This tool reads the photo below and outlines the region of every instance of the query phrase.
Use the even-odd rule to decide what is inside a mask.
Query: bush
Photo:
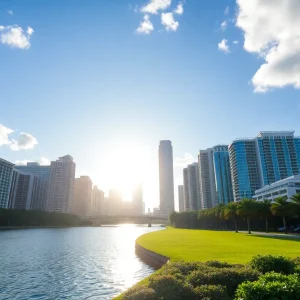
[[[201,285],[203,286],[198,286],[198,287],[194,289],[194,300],[201,300],[205,299],[206,300],[230,300],[231,298],[229,297],[225,287],[224,287],[220,285]]]
[[[234,265],[224,262],[222,262],[213,260],[211,261],[204,262],[206,263],[204,264],[210,267],[219,268],[229,268],[238,266],[239,267],[243,265]]]
[[[295,257],[297,258],[293,259],[294,265],[295,263],[295,268],[294,272],[300,274],[300,257]]]
[[[225,286],[229,295],[233,295],[239,284],[245,281],[253,281],[257,280],[260,275],[258,271],[245,267],[240,268],[223,268],[221,269],[213,268],[209,270],[205,270],[205,272],[202,270],[198,270],[193,272],[188,276],[187,280],[192,286],[196,287],[202,285],[220,285]]]
[[[288,300],[286,299],[295,300],[300,299],[300,280],[299,275],[295,274],[289,275],[285,275],[273,272],[264,275],[260,277],[258,281],[252,282],[247,282],[240,284],[235,294],[235,300],[266,300],[264,299]]]
[[[257,255],[252,258],[252,259],[249,264],[251,267],[265,274],[265,273],[274,271],[275,272],[285,274],[290,274],[294,273],[295,269],[295,263],[290,259],[282,256],[264,255]]]
[[[154,290],[149,288],[145,286],[135,286],[124,293],[124,296],[121,298],[124,300],[157,300],[157,298]]]
[[[194,295],[192,287],[188,285],[184,284],[184,282],[171,275],[157,275],[149,278],[149,287],[155,291],[157,298],[155,299],[166,300],[194,300]]]

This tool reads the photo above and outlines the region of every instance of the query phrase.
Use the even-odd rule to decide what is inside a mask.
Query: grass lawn
[[[147,249],[168,257],[173,261],[177,261],[181,260],[188,261],[203,261],[214,260],[225,261],[231,263],[247,263],[255,254],[266,254],[281,255],[289,257],[295,257],[300,256],[300,239],[294,240],[283,237],[269,237],[252,234],[230,232],[224,231],[189,230],[181,229],[168,228],[164,230],[147,234],[142,236],[137,239],[137,243]]]

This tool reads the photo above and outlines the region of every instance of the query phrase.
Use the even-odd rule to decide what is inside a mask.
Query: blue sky
[[[236,137],[254,136],[261,130],[296,130],[296,134],[300,134],[299,121],[300,103],[298,87],[300,83],[299,58],[300,48],[294,30],[287,20],[295,11],[295,24],[300,7],[295,0],[283,1],[288,5],[282,6],[277,0],[266,10],[264,0],[253,0],[250,5],[248,0],[188,0],[184,1],[158,0],[133,1],[127,0],[1,0],[0,5],[0,111],[0,157],[10,161],[37,160],[45,162],[66,154],[72,155],[77,165],[77,175],[90,175],[96,185],[106,190],[118,184],[128,196],[128,186],[140,181],[144,181],[146,207],[158,205],[158,145],[160,139],[169,139],[173,142],[175,165],[175,184],[179,184],[182,179],[182,166],[196,159],[198,151],[222,143],[227,144]],[[277,12],[281,17],[277,24],[272,21]],[[260,19],[253,16],[252,11],[260,11]],[[152,22],[150,26],[141,27],[143,21]],[[176,13],[178,5],[182,5],[183,13]],[[262,18],[266,28],[259,26]]]

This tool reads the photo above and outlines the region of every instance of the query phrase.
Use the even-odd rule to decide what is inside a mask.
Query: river
[[[90,299],[111,299],[142,279],[151,274],[154,270],[139,259],[135,254],[135,241],[137,237],[145,233],[160,230],[162,227],[152,227],[129,225],[124,225],[116,227],[97,227],[75,228],[9,230],[0,231],[0,300],[57,299]]]

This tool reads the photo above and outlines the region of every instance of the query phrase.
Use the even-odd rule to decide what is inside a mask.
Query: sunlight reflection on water
[[[35,229],[0,231],[0,260],[1,264],[0,275],[0,300],[17,299],[110,299],[152,273],[153,269],[141,262],[135,254],[135,241],[137,237],[145,233],[162,229],[158,227],[152,227],[129,225],[120,226],[49,229]]]

